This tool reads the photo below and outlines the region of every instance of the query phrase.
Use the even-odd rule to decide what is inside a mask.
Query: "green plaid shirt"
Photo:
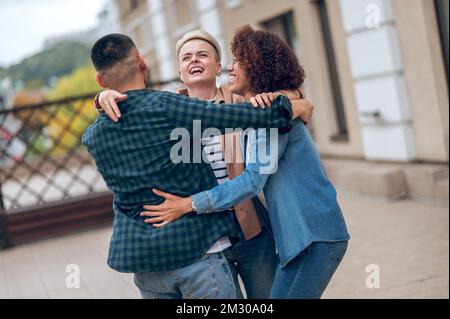
[[[175,164],[171,161],[170,154],[173,145],[178,142],[170,139],[171,131],[176,128],[186,128],[193,136],[193,120],[201,120],[202,128],[215,127],[222,131],[226,128],[240,127],[244,129],[248,127],[279,127],[289,131],[292,111],[289,101],[283,97],[279,98],[270,109],[257,109],[246,103],[217,105],[168,92],[149,90],[127,91],[128,99],[118,104],[123,117],[116,124],[103,114],[85,131],[82,140],[95,162],[108,187],[114,194],[113,208],[115,215],[107,265],[118,271],[135,273],[171,270],[188,265],[204,255],[217,240],[225,236],[237,236],[230,213],[205,214],[199,215],[191,213],[161,228],[155,228],[144,222],[144,218],[139,215],[144,204],[161,204],[165,199],[153,194],[152,187],[181,196],[186,197],[214,187],[218,184],[209,163],[188,164],[184,163]]]

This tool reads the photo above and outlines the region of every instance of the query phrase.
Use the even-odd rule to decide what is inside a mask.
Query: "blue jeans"
[[[203,258],[185,267],[170,271],[151,272],[143,273],[136,273],[134,277],[135,285],[139,288],[142,298],[147,299],[238,299],[243,298],[236,284],[237,280],[237,274],[233,265],[230,265],[223,253],[206,254]]]
[[[288,263],[284,268],[279,267],[276,273],[271,294],[271,298],[276,299],[320,299],[345,254],[348,243],[346,240],[341,242],[317,242],[310,245],[295,258]]]
[[[224,252],[229,261],[234,263],[239,274],[243,282],[247,295],[247,299],[269,299],[275,274],[278,264],[278,259],[276,252],[275,244],[272,236],[268,231],[263,228],[263,231],[257,236],[247,241],[242,239]]]

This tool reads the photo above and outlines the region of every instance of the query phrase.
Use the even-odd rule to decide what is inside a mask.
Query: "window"
[[[449,77],[449,0],[435,0],[435,4],[440,35],[442,45],[442,49],[444,57],[445,68],[447,79],[447,84]]]
[[[130,11],[131,11],[139,7],[140,3],[140,0],[130,0]]]
[[[264,22],[261,24],[264,29],[271,32],[276,34],[282,38],[294,51],[298,55],[300,55],[300,46],[294,21],[293,11],[287,13]]]
[[[337,128],[337,132],[331,136],[331,141],[348,141],[348,132],[342,96],[341,87],[338,71],[336,59],[334,51],[332,35],[330,27],[327,9],[326,0],[313,0],[312,2],[316,4],[320,19],[321,31],[327,57],[327,65],[330,77],[335,113]]]

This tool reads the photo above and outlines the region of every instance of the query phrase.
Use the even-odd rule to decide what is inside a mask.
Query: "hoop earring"
[[[219,71],[217,74],[217,76],[221,76],[222,74],[223,73]]]

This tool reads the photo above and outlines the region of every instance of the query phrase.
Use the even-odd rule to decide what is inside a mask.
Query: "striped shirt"
[[[208,138],[203,138],[202,141],[207,158],[210,163],[211,167],[213,170],[218,183],[220,185],[228,180],[229,180],[227,169],[221,145],[219,136],[215,136]]]
[[[211,137],[202,139],[202,143],[204,146],[204,150],[219,185],[229,180],[227,168],[219,136],[213,136]],[[223,237],[210,248],[207,253],[209,254],[216,253],[223,251],[232,245],[228,237]]]

